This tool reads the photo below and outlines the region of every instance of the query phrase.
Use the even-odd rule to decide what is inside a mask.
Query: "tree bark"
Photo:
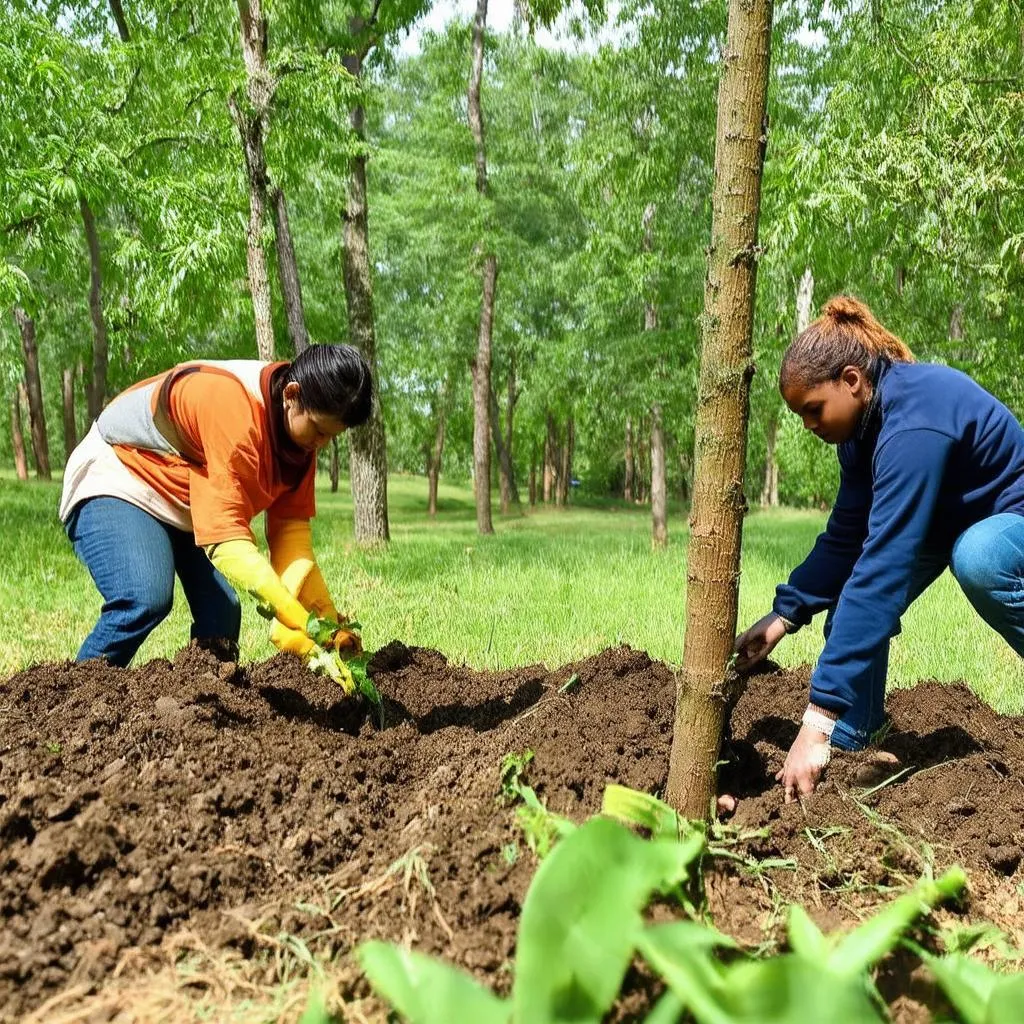
[[[773,409],[766,434],[766,449],[765,472],[761,495],[761,505],[765,507],[779,507],[779,473],[776,451],[780,409],[777,395],[774,400]],[[813,302],[814,278],[810,267],[806,267],[798,284],[796,298],[796,335],[799,336],[810,325]]]
[[[627,415],[625,426],[625,463],[624,500],[631,503],[634,499],[635,460],[634,451],[633,426],[631,417]]]
[[[528,488],[529,500],[529,504],[531,508],[535,507],[537,502],[537,457],[536,444],[534,443],[531,453]]]
[[[244,154],[250,207],[246,234],[247,270],[254,315],[255,336],[259,358],[264,361],[274,360],[274,346],[270,285],[263,239],[268,189],[268,182],[264,148],[267,117],[273,93],[273,80],[267,65],[267,29],[261,6],[263,0],[237,0],[243,56],[246,68],[246,103],[244,107],[233,92],[229,97],[228,104],[238,131]]]
[[[503,435],[500,411],[493,389],[490,394],[490,417],[495,450],[498,456],[499,470],[500,512],[508,515],[514,506],[518,509],[520,501],[509,443]]]
[[[965,335],[963,319],[964,308],[962,304],[957,303],[952,307],[948,330],[948,339],[952,342],[959,344],[964,340]],[[958,348],[954,353],[955,358],[961,358],[961,353]]]
[[[750,382],[753,374],[752,335],[757,263],[757,236],[764,155],[767,138],[766,99],[770,53],[772,0],[730,0],[726,44],[718,100],[712,231],[707,261],[695,446],[694,498],[689,545],[684,656],[677,700],[667,791],[668,801],[686,818],[705,819],[712,809],[725,709],[736,677],[729,667],[736,627]]]
[[[64,368],[62,372],[62,401],[65,459],[65,463],[77,444],[77,429],[75,411],[75,370],[71,368]]]
[[[15,306],[14,317],[20,332],[24,357],[25,373],[25,382],[29,411],[32,445],[37,477],[43,480],[51,480],[51,475],[47,431],[39,368],[35,321],[24,312],[23,308]]]
[[[332,440],[329,470],[330,489],[332,493],[337,493],[339,487],[340,473],[340,459],[338,438],[334,437]]]
[[[90,285],[89,300],[90,314],[93,326],[92,366],[91,377],[86,389],[88,417],[90,425],[98,417],[104,406],[106,397],[109,356],[108,336],[102,304],[102,271],[100,245],[93,212],[86,198],[81,195],[79,203],[90,259]]]
[[[651,471],[650,484],[652,524],[652,546],[659,549],[667,546],[668,537],[667,522],[667,489],[665,443],[661,403],[655,402],[651,407],[650,462]],[[642,218],[643,236],[642,247],[644,254],[653,253],[653,222],[656,211],[655,203],[647,203]],[[652,282],[647,282],[648,295],[644,305],[644,331],[649,332],[656,330],[658,325],[657,309],[654,300]],[[664,374],[663,361],[659,358],[656,376],[660,379]]]
[[[686,450],[680,444],[678,453],[680,472],[680,500],[683,505],[688,505],[690,501],[690,491],[689,476],[690,468],[689,459]]]
[[[305,321],[301,282],[290,227],[286,197],[282,188],[274,187],[271,193],[274,212],[275,242],[278,277],[285,309],[289,335],[296,357],[310,345]]]
[[[126,43],[130,41],[130,32],[124,12],[121,0],[109,0],[109,5],[116,24],[121,41]]]
[[[493,534],[490,487],[490,416],[492,337],[496,285],[498,270],[496,254],[487,251],[483,257],[481,310],[479,324],[477,353],[473,365],[474,421],[474,472],[478,533]],[[468,92],[468,119],[475,147],[476,189],[482,201],[488,198],[488,187],[484,127],[480,96],[483,69],[484,39],[488,5],[488,0],[478,0],[472,33],[472,61]],[[484,247],[481,242],[477,248],[484,253]]]
[[[428,464],[427,468],[428,484],[428,514],[432,519],[437,513],[438,489],[445,439],[448,402],[448,383],[447,378],[441,388],[436,410],[437,423],[434,440],[432,446],[428,451]]]
[[[18,384],[11,399],[10,412],[12,447],[17,477],[21,481],[27,481],[28,477],[27,462],[23,427],[22,422],[22,407],[23,403],[27,404],[27,394],[23,379]]]
[[[545,504],[550,503],[554,497],[555,469],[555,457],[554,453],[556,440],[553,416],[549,410],[546,416],[546,432],[544,442],[542,484],[542,499]]]
[[[361,147],[350,160],[346,205],[343,215],[343,269],[350,342],[359,348],[370,367],[375,384],[378,380],[374,309],[368,232],[366,156]],[[350,465],[356,540],[361,546],[385,545],[390,539],[388,507],[386,434],[380,403],[379,388],[375,388],[375,396],[370,421],[349,433]],[[364,137],[364,108],[358,102],[350,111],[350,125],[360,143]],[[343,59],[345,66],[357,81],[362,81],[362,55],[350,54]]]
[[[567,418],[564,444],[560,447],[559,456],[558,486],[556,504],[564,507],[568,505],[570,496],[575,437],[574,432],[574,420],[571,413]]]
[[[652,520],[652,544],[656,549],[667,546],[668,537],[667,522],[667,489],[665,440],[662,417],[662,406],[656,402],[651,408],[651,498]]]

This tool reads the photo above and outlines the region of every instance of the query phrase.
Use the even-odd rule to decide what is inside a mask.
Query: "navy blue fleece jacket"
[[[837,498],[826,527],[808,557],[777,590],[773,611],[798,626],[807,624],[814,614],[836,604],[831,631],[811,680],[811,702],[842,715],[867,683],[874,654],[898,631],[916,563],[923,549],[950,555],[955,539],[969,526],[998,513],[1024,514],[1024,429],[1006,407],[962,372],[934,364],[883,365],[877,384],[877,395],[855,438],[838,447],[841,477]]]

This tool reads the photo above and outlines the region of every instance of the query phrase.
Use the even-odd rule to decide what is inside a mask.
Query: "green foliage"
[[[962,953],[954,953],[940,958],[919,949],[922,959],[936,978],[943,992],[955,1008],[964,1024],[1014,1024],[1019,1020],[1024,1002],[1024,974],[1007,975],[998,973],[980,962]]]

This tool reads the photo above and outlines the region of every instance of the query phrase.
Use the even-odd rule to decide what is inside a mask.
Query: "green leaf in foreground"
[[[361,965],[374,988],[411,1024],[454,1024],[458,1022],[477,1024],[508,1024],[511,1018],[511,1007],[463,972],[441,961],[385,943],[373,941],[360,945],[358,954]]]
[[[516,1021],[544,1024],[564,1021],[599,1022],[612,1005],[631,961],[642,924],[642,911],[654,893],[679,883],[704,848],[704,836],[696,835],[686,842],[643,840],[621,825],[606,818],[593,818],[562,839],[541,865],[528,892],[521,915],[513,996]]]
[[[1007,975],[998,973],[979,961],[961,953],[956,953],[940,958],[918,949],[924,962],[937,979],[940,987],[965,1024],[1018,1024],[1024,1017],[1024,974]]]

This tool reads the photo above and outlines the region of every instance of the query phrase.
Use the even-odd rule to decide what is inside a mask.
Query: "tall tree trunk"
[[[952,307],[948,330],[948,337],[950,341],[958,344],[962,342],[965,336],[963,318],[964,309],[962,304],[958,303]],[[956,358],[960,357],[959,347],[955,353]]]
[[[667,521],[667,489],[665,443],[661,404],[655,401],[651,407],[650,462],[651,473],[650,482],[652,525],[652,545],[657,548],[666,547],[668,538]],[[655,203],[647,203],[642,218],[643,236],[642,249],[645,254],[653,253],[653,222],[656,211]],[[658,324],[657,310],[653,296],[653,284],[649,281],[646,286],[648,294],[644,304],[644,332],[656,331]],[[660,379],[664,375],[662,362],[659,358],[656,376]]]
[[[246,102],[243,106],[233,92],[229,97],[228,103],[240,137],[244,154],[250,206],[246,237],[248,278],[254,314],[255,333],[258,355],[261,360],[270,361],[275,357],[270,285],[263,239],[268,189],[264,144],[268,114],[273,92],[273,78],[267,66],[267,28],[262,9],[262,0],[237,0],[243,56],[246,68]]]
[[[557,497],[556,504],[566,507],[569,503],[572,475],[572,467],[575,440],[574,421],[571,413],[567,418],[564,444],[560,447],[559,459]]]
[[[366,169],[366,157],[361,147],[350,160],[346,206],[343,216],[343,267],[350,342],[359,348],[370,366],[375,383],[379,383],[378,376],[371,269],[369,250]],[[376,387],[372,414],[368,423],[349,432],[350,468],[356,539],[361,545],[374,546],[387,543],[390,539],[388,510],[386,437],[378,387]],[[350,122],[356,138],[361,141],[364,137],[364,109],[360,102],[351,109]],[[362,81],[362,54],[349,54],[344,60],[345,66],[357,81]]]
[[[753,374],[752,335],[757,263],[757,236],[764,155],[767,137],[766,104],[773,0],[730,0],[726,43],[718,100],[712,232],[707,264],[695,446],[694,498],[688,556],[684,657],[679,687],[667,790],[668,801],[686,818],[706,819],[714,804],[716,771],[729,686],[736,681],[729,668],[736,628],[750,382]]]
[[[478,532],[482,534],[493,534],[491,503],[490,414],[491,341],[497,268],[496,258],[490,255],[485,258],[483,274],[483,288],[477,352],[472,364],[472,372],[474,407],[473,451],[474,455],[474,482]]]
[[[300,354],[310,345],[304,313],[301,282],[290,227],[286,198],[283,189],[274,187],[271,194],[274,211],[275,241],[278,276],[285,308],[289,335],[296,356]]]
[[[43,480],[50,480],[51,476],[48,441],[38,359],[35,322],[25,312],[22,308],[15,306],[14,317],[20,332],[24,357],[25,373],[25,381],[29,411],[32,445],[37,477]]]
[[[65,463],[70,456],[77,444],[77,429],[75,411],[75,370],[71,368],[64,368],[62,372],[62,399]]]
[[[439,478],[441,468],[446,431],[446,424],[449,394],[449,384],[447,377],[439,390],[440,392],[436,410],[437,424],[433,443],[428,452],[428,464],[427,468],[428,484],[428,515],[433,518],[437,513],[437,509]]]
[[[554,419],[549,409],[546,415],[546,432],[544,442],[542,493],[543,502],[547,504],[551,502],[554,496],[555,468],[555,432]]]
[[[906,267],[902,264],[896,265],[894,279],[896,292],[898,297],[902,298],[904,292],[906,280]]]
[[[125,16],[121,0],[109,0],[109,5],[116,24],[121,41],[126,43],[130,41],[130,33],[126,17]]]
[[[93,212],[86,198],[81,195],[79,203],[90,259],[90,285],[89,300],[90,314],[93,326],[92,366],[91,379],[86,388],[88,418],[90,425],[98,417],[103,408],[106,396],[109,353],[108,338],[102,304],[102,272],[99,240]]]
[[[777,394],[773,399],[773,409],[766,433],[766,449],[765,472],[761,495],[761,505],[767,507],[779,507],[779,470],[776,455],[777,436],[781,409]],[[796,298],[796,335],[799,336],[810,324],[813,305],[814,279],[811,268],[806,267],[798,284]]]
[[[689,479],[690,465],[688,455],[686,449],[680,444],[678,453],[680,472],[680,500],[683,505],[689,504],[690,500],[690,488]]]
[[[625,451],[624,455],[625,461],[624,500],[631,503],[634,499],[635,460],[632,418],[627,415],[625,425]]]
[[[656,403],[651,406],[651,498],[652,520],[652,545],[656,548],[664,548],[668,541],[667,518],[667,489],[665,440],[662,417],[662,406]]]
[[[502,431],[500,410],[493,389],[490,394],[490,417],[495,450],[498,456],[499,470],[500,510],[502,514],[509,514],[513,507],[519,508],[520,501],[509,444]]]
[[[531,508],[535,507],[537,502],[537,455],[536,444],[534,443],[531,453],[528,488],[529,498],[529,504]]]
[[[332,493],[337,493],[339,488],[340,474],[340,463],[339,442],[337,436],[332,439],[330,462],[329,465],[329,473],[330,489]]]
[[[498,270],[496,254],[489,252],[484,253],[483,243],[478,243],[478,250],[483,253],[482,296],[477,352],[473,366],[474,418],[474,477],[476,488],[477,527],[480,534],[493,534],[490,489],[490,421],[492,338],[495,294]],[[489,194],[486,159],[485,130],[480,95],[483,70],[484,44],[488,0],[478,0],[472,31],[472,63],[467,95],[469,128],[473,137],[477,192],[485,201]]]
[[[27,481],[28,475],[25,442],[22,421],[22,406],[27,403],[27,393],[23,380],[20,380],[11,398],[10,411],[12,446],[17,477],[21,481]]]

